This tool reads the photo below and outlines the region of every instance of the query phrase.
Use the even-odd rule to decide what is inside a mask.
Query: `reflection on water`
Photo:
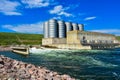
[[[113,80],[113,77],[116,80],[120,77],[119,75],[120,73],[120,50],[87,50],[61,50],[53,51],[48,50],[50,51],[41,51],[33,53],[28,56],[27,57],[12,53],[13,52],[0,52],[0,54],[4,55],[11,58],[26,62],[35,64],[36,65],[44,66],[51,70],[59,72],[61,74],[68,74],[72,76],[73,77],[80,79],[88,78],[92,78],[96,80]]]

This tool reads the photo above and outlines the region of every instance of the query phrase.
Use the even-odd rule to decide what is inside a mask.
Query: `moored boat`
[[[12,52],[23,55],[29,55],[29,48],[27,47],[12,47]]]

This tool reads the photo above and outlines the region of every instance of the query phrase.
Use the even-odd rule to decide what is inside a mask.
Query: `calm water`
[[[4,55],[11,58],[26,62],[46,67],[51,70],[59,72],[61,74],[68,74],[75,78],[83,80],[102,80],[120,80],[120,49],[118,50],[78,50],[64,51],[66,50],[60,51],[61,50],[55,51],[41,51],[37,53],[33,54],[31,54],[28,56],[27,57],[23,56],[10,52],[0,52],[0,54]]]

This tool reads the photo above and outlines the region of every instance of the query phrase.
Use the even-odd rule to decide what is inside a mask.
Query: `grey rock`
[[[0,58],[0,62],[3,61],[1,57]]]
[[[15,78],[8,78],[8,80],[15,80]]]
[[[11,73],[13,71],[11,69],[7,69],[7,73]]]
[[[53,77],[53,80],[63,80],[61,78],[57,77]]]
[[[20,78],[25,79],[30,79],[31,75],[29,74],[22,74],[21,73]]]
[[[45,79],[50,80],[54,79],[49,75],[46,75]]]
[[[4,65],[0,64],[0,69],[4,67]]]
[[[1,70],[0,68],[0,73],[2,73],[6,70],[3,68]]]
[[[25,74],[26,73],[25,69],[20,69],[18,72],[19,75]]]

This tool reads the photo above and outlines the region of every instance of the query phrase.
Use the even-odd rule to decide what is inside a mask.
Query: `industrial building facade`
[[[115,37],[114,35],[101,33],[96,32],[92,32],[84,31],[84,25],[82,24],[72,23],[70,22],[58,21],[54,19],[52,19],[50,20],[45,22],[43,26],[44,30],[43,29],[44,33],[44,38],[42,40],[42,45],[45,46],[60,48],[69,49],[93,49],[93,48],[97,49],[110,48],[114,48],[115,46],[118,42]]]

